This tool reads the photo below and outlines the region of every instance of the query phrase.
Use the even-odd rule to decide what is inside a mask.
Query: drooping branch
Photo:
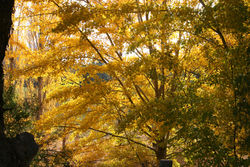
[[[90,127],[89,130],[92,130],[96,132],[103,133],[103,134],[118,138],[124,139],[136,144],[140,145],[149,149],[153,151],[155,151],[155,149],[145,144],[139,142],[132,139],[130,139],[127,137],[116,135],[112,133],[101,130],[100,130],[93,128]],[[53,126],[55,127],[68,128],[75,129],[79,129],[79,127],[72,126],[68,126],[62,125],[64,126]]]

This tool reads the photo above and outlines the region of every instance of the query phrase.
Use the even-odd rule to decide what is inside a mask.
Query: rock
[[[34,157],[38,151],[39,148],[34,139],[33,135],[29,133],[25,132],[18,135],[14,138],[9,139],[7,138],[1,138],[0,141],[0,167],[28,167],[31,161]]]

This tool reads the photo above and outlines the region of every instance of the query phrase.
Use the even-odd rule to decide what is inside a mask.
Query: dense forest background
[[[245,0],[70,0],[16,0],[11,35],[4,62],[4,82],[5,134],[9,137],[14,137],[22,132],[27,131],[33,134],[41,147],[31,166],[59,166],[138,167],[156,167],[161,159],[173,159],[173,166],[244,166],[250,165],[249,158],[250,135],[249,128],[250,79],[249,14],[249,2]]]

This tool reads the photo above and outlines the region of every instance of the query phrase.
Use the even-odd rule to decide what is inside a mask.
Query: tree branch
[[[218,27],[216,29],[214,28],[210,25],[209,24],[210,27],[214,32],[218,34],[222,42],[225,49],[228,49],[228,46],[224,37],[222,33]],[[207,7],[203,1],[204,0],[199,0],[199,1],[202,5],[205,9]]]
[[[113,137],[122,138],[120,139],[125,139],[133,143],[140,145],[149,149],[153,151],[155,151],[155,149],[149,146],[134,140],[128,138],[123,136],[119,136],[109,132],[107,132],[100,130],[95,129],[90,127],[89,129],[97,132],[103,133],[107,135],[109,135]]]

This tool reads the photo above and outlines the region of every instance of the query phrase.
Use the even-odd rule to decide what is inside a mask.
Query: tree
[[[12,23],[12,19],[11,18],[14,6],[14,0],[7,1],[3,0],[0,3],[0,21],[2,25],[0,29],[0,41],[1,39],[0,48],[0,64],[1,62],[0,69],[0,165],[4,167],[17,166],[27,166],[30,161],[36,153],[38,149],[38,147],[36,144],[32,135],[28,133],[22,133],[18,135],[15,138],[7,139],[4,133],[5,128],[4,121],[4,113],[6,110],[4,107],[4,101],[3,97],[4,89],[4,80],[3,61],[5,57],[5,53],[7,45],[9,40]]]
[[[247,145],[246,143],[248,136],[248,126],[245,121],[249,119],[249,113],[247,114],[245,107],[249,106],[246,95],[250,92],[245,79],[248,75],[247,69],[249,56],[247,52],[248,46],[248,39],[246,33],[248,29],[247,24],[247,9],[246,2],[242,1],[232,1],[206,2],[200,1],[201,7],[196,15],[193,19],[187,19],[186,15],[184,18],[194,24],[193,29],[187,31],[195,36],[192,38],[200,39],[199,44],[206,57],[210,65],[209,67],[211,71],[207,73],[207,84],[211,84],[215,87],[206,92],[208,98],[205,102],[210,104],[210,111],[206,113],[207,120],[202,119],[203,123],[199,125],[192,130],[196,136],[196,141],[201,141],[206,148],[202,147],[200,151],[192,150],[192,153],[200,154],[200,164],[225,166],[229,164],[235,166],[247,164],[248,159],[242,158],[248,153],[244,151]],[[211,159],[203,159],[210,152]],[[204,134],[199,136],[197,139],[197,134]],[[245,93],[240,93],[243,89]],[[245,99],[243,103],[241,103],[243,99]],[[206,150],[203,154],[202,150]],[[218,145],[213,144],[218,142]]]
[[[14,0],[7,1],[3,0],[0,2],[1,4],[1,16],[0,20],[3,25],[5,25],[6,26],[1,26],[0,33],[1,31],[1,38],[0,53],[1,57],[0,61],[1,65],[0,70],[0,137],[3,138],[4,136],[4,122],[3,118],[4,108],[3,109],[4,104],[2,95],[3,95],[4,84],[4,80],[3,65],[2,65],[5,55],[6,47],[7,47],[11,29],[12,23],[11,17],[14,5]]]
[[[248,62],[247,9],[247,2],[230,0],[227,4],[223,1],[185,1],[181,2],[153,1],[123,1],[80,1],[73,2],[57,1],[49,1],[48,6],[55,5],[58,24],[49,27],[54,36],[44,50],[39,50],[40,58],[33,61],[32,65],[24,67],[25,75],[53,76],[57,82],[49,86],[50,92],[48,100],[56,100],[58,105],[53,109],[43,114],[41,118],[37,123],[37,129],[51,135],[45,135],[44,144],[54,141],[63,140],[64,148],[71,150],[70,158],[71,164],[84,165],[114,166],[130,157],[130,165],[153,166],[161,159],[170,158],[186,157],[189,163],[204,166],[223,166],[247,163],[243,158],[247,153],[246,146],[249,114],[247,112],[249,101],[247,75]],[[121,156],[115,158],[112,151],[116,148],[124,148],[125,152],[121,152]],[[152,165],[147,162],[156,160]],[[38,53],[34,52],[30,57]]]
[[[65,43],[54,44],[55,48],[51,48],[49,55],[45,54],[44,58],[34,63],[32,67],[27,67],[25,71],[33,72],[32,69],[36,68],[36,72],[40,72],[47,68],[48,74],[53,73],[65,80],[56,85],[58,91],[51,95],[51,99],[57,99],[61,102],[61,106],[43,115],[44,121],[40,129],[45,128],[46,124],[51,128],[51,118],[56,129],[66,125],[66,130],[60,132],[72,136],[71,129],[76,129],[76,133],[90,132],[87,131],[91,130],[95,132],[88,137],[91,139],[96,135],[108,135],[112,137],[124,139],[123,142],[132,149],[141,165],[145,166],[145,161],[135,148],[135,144],[145,147],[149,155],[153,150],[158,160],[174,155],[172,148],[180,149],[176,137],[178,119],[176,119],[179,115],[177,111],[185,105],[185,102],[179,103],[178,98],[183,95],[181,86],[177,85],[188,85],[188,80],[179,81],[182,77],[179,51],[182,37],[181,32],[173,30],[175,28],[170,26],[171,30],[166,30],[165,27],[175,23],[175,20],[171,17],[161,22],[160,19],[165,17],[165,13],[158,13],[153,11],[150,7],[156,7],[160,5],[160,2],[155,6],[151,3],[142,4],[138,2],[138,6],[128,2],[121,3],[117,2],[103,5],[100,6],[91,2],[83,6],[78,3],[66,3],[63,5],[57,4],[61,13],[62,21],[58,26],[54,28],[55,32],[62,33]],[[90,36],[103,34],[106,38],[102,41],[95,40]],[[123,56],[123,52],[129,52],[138,57],[128,59]],[[107,81],[103,81],[98,74],[105,73],[111,78]],[[98,31],[96,34],[90,31],[85,31],[89,28],[80,28],[82,25]],[[171,40],[175,34],[180,39],[176,42]],[[77,36],[80,36],[80,45],[84,44],[83,48],[74,46],[79,46]],[[83,14],[85,15],[84,20],[75,20]],[[95,65],[94,62],[102,62],[102,66]],[[52,65],[55,61],[59,63],[56,67]],[[90,11],[94,4],[95,12]],[[140,136],[139,141],[135,140],[136,136]],[[65,125],[61,125],[63,119],[65,121]],[[100,14],[105,20],[100,20]],[[84,21],[84,24],[79,24],[79,21]],[[66,118],[71,118],[72,120],[68,122]],[[85,157],[82,163],[87,163]],[[59,114],[64,109],[67,110],[61,114]],[[94,156],[92,162],[97,161]],[[162,10],[167,9],[165,4]],[[50,57],[51,53],[57,56]],[[108,142],[117,142],[109,139]],[[75,35],[67,36],[68,33]],[[85,118],[79,120],[83,115]],[[58,124],[54,121],[56,117]],[[136,11],[131,13],[128,10]],[[118,8],[114,8],[115,3]],[[81,53],[84,48],[85,53]],[[88,139],[88,143],[93,142]],[[155,24],[150,25],[151,21]],[[170,89],[166,90],[167,85]],[[73,105],[76,108],[72,110]],[[68,126],[73,123],[72,127]],[[145,20],[141,19],[145,16]],[[77,92],[77,96],[73,94]],[[150,11],[146,10],[148,7]],[[167,148],[169,152],[167,155]],[[122,47],[128,45],[128,47]]]

